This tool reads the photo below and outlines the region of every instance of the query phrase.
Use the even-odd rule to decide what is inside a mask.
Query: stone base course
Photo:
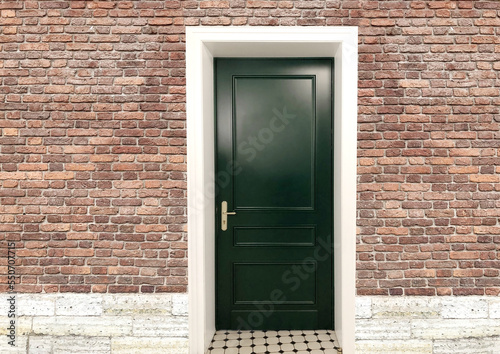
[[[7,294],[3,294],[0,304],[0,353],[58,354],[95,353],[154,353],[179,354],[188,353],[188,327],[187,294],[68,294],[17,294],[17,331],[16,346],[12,347],[7,344],[8,309]],[[500,354],[500,297],[410,297],[361,296],[356,298],[356,353],[367,354],[375,353],[394,354],[404,353],[425,354]]]
[[[401,353],[430,354],[500,354],[500,297],[414,297],[408,296],[400,297],[364,296],[356,298],[356,353],[372,353],[397,354]]]
[[[16,294],[17,310],[17,335],[15,348],[8,345],[6,336],[8,324],[7,294],[3,294],[0,306],[0,353],[60,354],[142,353],[180,354],[188,352],[188,340],[187,294],[80,294],[68,293],[66,294]]]

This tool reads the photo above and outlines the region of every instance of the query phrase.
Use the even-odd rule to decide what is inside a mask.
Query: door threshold
[[[255,353],[272,354],[337,354],[342,352],[334,330],[285,330],[275,331],[271,330],[265,331],[249,331],[219,330],[215,334],[208,350],[206,354],[251,354]]]

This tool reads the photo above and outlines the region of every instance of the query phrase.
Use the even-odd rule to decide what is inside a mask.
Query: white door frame
[[[191,354],[204,354],[215,332],[215,247],[214,104],[213,57],[323,57],[334,58],[334,224],[334,299],[335,329],[344,353],[354,353],[355,305],[356,190],[356,161],[358,50],[357,27],[186,27],[187,103],[187,194],[188,202],[189,342]]]

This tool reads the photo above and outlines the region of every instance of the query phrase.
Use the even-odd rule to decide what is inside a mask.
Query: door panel
[[[234,150],[236,164],[242,168],[245,172],[234,176],[234,208],[247,208],[258,209],[269,208],[276,209],[307,208],[311,209],[313,205],[314,182],[314,154],[313,143],[315,134],[313,77],[305,78],[292,76],[284,77],[234,77],[233,92],[234,107],[233,124],[235,128]],[[285,129],[293,122],[293,129]]]
[[[328,59],[216,59],[216,127],[217,227],[216,231],[217,305],[217,329],[320,329],[333,328],[333,305],[332,218],[333,214],[332,199],[332,61]],[[227,216],[227,231],[221,231],[221,201],[228,202],[228,210],[237,214]]]
[[[256,328],[260,329],[269,328],[275,329],[292,328],[297,330],[304,329],[302,330],[311,329],[310,323],[318,323],[318,315],[317,311],[311,310],[282,310],[271,307],[274,305],[268,305],[266,306],[260,306],[260,311],[250,310],[235,310],[231,312],[230,322],[233,323],[235,328],[248,329]],[[249,323],[253,323],[253,326],[249,326]],[[265,326],[260,324],[265,322]],[[271,315],[267,317],[270,313]]]
[[[315,228],[312,226],[301,227],[297,226],[295,227],[234,227],[234,241],[236,246],[251,246],[255,247],[262,246],[285,246],[289,247],[296,246],[315,246]]]
[[[316,280],[314,276],[308,277],[301,286],[297,286],[283,287],[282,280],[283,274],[286,274],[291,268],[304,266],[300,263],[287,263],[276,262],[272,263],[234,263],[234,302],[237,304],[246,304],[267,303],[272,302],[271,298],[271,294],[275,289],[279,289],[283,291],[282,298],[279,303],[286,304],[314,304],[316,299]],[[316,267],[316,263],[312,261],[305,265],[314,270]]]

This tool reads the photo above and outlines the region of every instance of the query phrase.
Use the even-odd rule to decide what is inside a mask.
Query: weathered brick
[[[49,44],[43,43],[24,43],[20,45],[19,48],[22,51],[48,51],[49,49]]]
[[[372,19],[371,22],[372,26],[381,27],[388,27],[395,26],[395,20],[391,19]]]
[[[200,4],[200,8],[229,8],[229,1],[201,1]]]
[[[150,25],[159,26],[171,25],[173,24],[173,20],[170,18],[152,18],[154,19],[149,19],[148,22]]]

